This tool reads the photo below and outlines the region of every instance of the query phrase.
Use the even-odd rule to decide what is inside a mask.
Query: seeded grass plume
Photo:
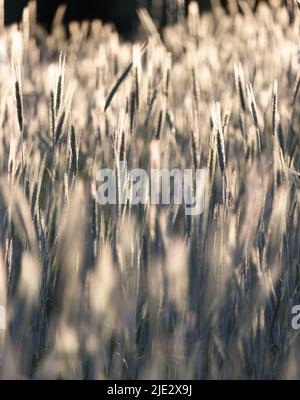
[[[190,3],[188,17],[184,17],[183,1],[177,0],[167,14],[171,23],[160,33],[147,10],[139,10],[140,28],[133,44],[123,41],[112,26],[98,21],[69,23],[68,34],[62,24],[65,6],[58,9],[49,35],[37,24],[35,2],[31,1],[19,26],[4,27],[3,4],[0,0],[0,305],[5,308],[5,329],[0,330],[0,378],[42,379],[300,379],[300,337],[291,327],[291,307],[300,302],[300,154],[299,150],[300,128],[299,63],[300,13],[294,1],[287,7],[274,0],[271,6],[260,4],[254,13],[249,2],[228,1],[228,14],[214,1],[212,13],[200,14],[196,2]],[[118,178],[118,204],[101,206],[96,202],[97,172],[104,167],[114,169],[119,179],[121,161],[126,161],[129,168],[207,169],[204,213],[200,217],[185,216],[183,207],[176,205],[132,205],[129,187],[122,187]],[[129,195],[125,205],[121,201],[124,191]]]

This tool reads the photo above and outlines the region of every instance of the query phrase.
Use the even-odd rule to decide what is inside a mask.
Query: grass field
[[[22,25],[4,28],[0,19],[0,306],[5,307],[6,324],[0,332],[0,377],[27,379],[300,379],[300,332],[292,328],[292,307],[300,303],[300,46],[300,11],[296,8],[261,4],[254,15],[248,2],[240,1],[241,13],[237,12],[235,1],[230,1],[230,11],[227,15],[216,1],[212,13],[199,14],[195,2],[190,5],[188,18],[184,18],[180,6],[173,16],[174,25],[166,27],[161,37],[147,11],[139,10],[141,26],[135,43],[123,42],[113,28],[98,21],[70,25],[68,31],[61,25],[63,10],[58,10],[51,35],[47,35],[35,22],[34,2],[24,10]],[[207,168],[204,213],[195,217],[186,216],[182,206],[120,204],[101,206],[96,201],[96,172],[103,168],[118,168],[120,161],[127,161],[129,168]]]

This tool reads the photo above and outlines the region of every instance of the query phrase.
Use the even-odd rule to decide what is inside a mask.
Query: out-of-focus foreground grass
[[[178,6],[175,10],[174,25],[166,28],[161,38],[146,11],[140,10],[141,32],[134,44],[122,42],[113,28],[100,22],[69,24],[69,37],[61,24],[62,12],[58,11],[51,36],[35,24],[34,2],[25,10],[21,27],[0,28],[0,304],[6,309],[6,329],[0,331],[0,374],[1,378],[122,379],[166,378],[171,379],[271,379],[300,378],[300,345],[298,332],[291,328],[291,307],[300,302],[300,198],[299,183],[300,95],[299,40],[300,12],[274,4],[272,9],[262,3],[254,15],[246,2],[241,2],[243,13],[238,13],[233,0],[228,14],[216,4],[211,14],[199,15],[196,4],[192,2],[187,20]],[[185,217],[183,207],[154,205],[99,206],[96,200],[96,172],[102,168],[117,168],[121,160],[126,160],[129,168],[207,168],[205,211],[200,217]]]

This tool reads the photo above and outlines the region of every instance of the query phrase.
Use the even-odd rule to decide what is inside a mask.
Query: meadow
[[[98,20],[83,23],[73,22],[66,28],[62,25],[63,7],[58,10],[49,35],[36,22],[35,2],[24,9],[22,24],[4,27],[2,11],[0,18],[0,306],[4,307],[6,319],[5,329],[0,330],[0,379],[300,379],[300,331],[292,328],[292,307],[300,303],[300,46],[300,12],[295,5],[288,8],[273,0],[271,7],[261,3],[254,14],[247,1],[230,1],[228,14],[215,0],[212,12],[200,14],[196,3],[192,2],[186,19],[179,0],[173,11],[173,23],[160,34],[146,9],[139,10],[140,28],[134,43],[123,41],[113,27]],[[179,205],[121,204],[102,206],[97,203],[97,171],[104,168],[118,169],[121,161],[127,161],[128,168],[207,169],[204,212],[198,216],[187,216]]]

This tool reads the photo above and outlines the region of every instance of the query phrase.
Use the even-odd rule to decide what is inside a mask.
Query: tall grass
[[[0,304],[6,309],[6,329],[0,331],[0,378],[125,379],[167,378],[172,379],[271,379],[300,378],[299,358],[300,354],[299,334],[291,326],[291,308],[300,301],[300,197],[299,186],[300,156],[299,38],[300,14],[296,8],[260,4],[255,15],[248,3],[242,1],[240,14],[235,1],[231,1],[228,15],[216,2],[212,13],[200,15],[196,3],[190,4],[188,19],[183,19],[183,2],[179,1],[173,24],[160,33],[146,10],[140,10],[141,29],[134,44],[122,41],[112,26],[97,21],[69,24],[69,38],[62,24],[64,8],[58,10],[50,36],[37,25],[33,1],[24,13],[22,24],[5,28],[0,20]],[[129,168],[208,168],[204,213],[198,217],[187,217],[178,205],[134,205],[131,200],[111,206],[99,206],[96,200],[96,172],[102,168],[113,168],[120,175],[120,162],[126,160]],[[119,195],[131,190],[118,184]]]

